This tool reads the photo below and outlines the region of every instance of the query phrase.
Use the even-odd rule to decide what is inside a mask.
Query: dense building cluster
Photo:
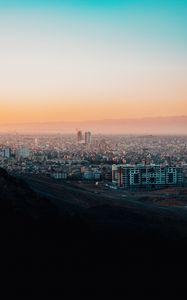
[[[142,182],[143,176],[137,175],[143,172],[142,170],[146,170],[145,173],[149,173],[148,166],[152,169],[155,180],[159,181],[166,173],[166,167],[175,174],[175,170],[183,170],[183,174],[187,176],[187,136],[154,136],[150,135],[144,136],[110,135],[93,135],[88,131],[84,134],[79,129],[76,134],[69,135],[55,134],[48,135],[16,134],[2,134],[0,137],[0,167],[7,169],[10,173],[17,174],[35,174],[51,176],[57,179],[72,180],[112,181],[112,165],[128,165],[133,166],[130,172],[135,172],[136,181]],[[176,175],[171,175],[173,176],[173,181]],[[126,170],[124,166],[122,169]]]

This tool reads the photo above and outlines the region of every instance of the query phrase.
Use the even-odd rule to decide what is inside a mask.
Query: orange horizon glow
[[[187,115],[187,101],[173,101],[170,99],[167,101],[163,99],[162,101],[153,102],[142,100],[138,102],[133,101],[113,100],[114,99],[102,101],[103,99],[95,101],[73,101],[69,98],[68,101],[61,103],[58,101],[53,100],[49,101],[35,101],[35,103],[29,102],[16,101],[15,107],[11,102],[12,101],[1,104],[0,117],[0,124],[11,123],[59,122],[72,122],[77,121],[77,122],[93,120],[114,119],[129,119],[133,118],[138,119],[149,117],[157,117],[180,116]]]
[[[106,2],[103,7],[100,0],[90,6],[54,4],[50,1],[45,2],[31,1],[32,5],[28,7],[21,0],[20,4],[15,0],[18,6],[9,7],[3,6],[0,12],[0,38],[1,42],[0,53],[0,124],[9,123],[42,122],[63,122],[111,119],[120,119],[173,116],[180,116],[187,115],[187,70],[186,49],[187,43],[185,26],[186,14],[177,1],[174,1],[173,6],[157,1],[153,4],[140,6],[132,5],[130,1],[122,1],[124,5],[120,6],[115,2],[111,5]]]

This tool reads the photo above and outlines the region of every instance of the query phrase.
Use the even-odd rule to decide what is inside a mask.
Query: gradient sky
[[[36,0],[28,1],[10,0],[0,0],[0,123],[23,122],[70,121],[143,117],[154,116],[187,115],[187,0],[64,0]]]

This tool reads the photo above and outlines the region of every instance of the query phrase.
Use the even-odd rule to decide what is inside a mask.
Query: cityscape
[[[41,299],[45,298],[45,293],[53,299],[59,291],[68,290],[68,298],[73,291],[76,298],[84,299],[78,290],[87,291],[86,298],[98,297],[117,299],[118,292],[124,290],[132,297],[133,292],[138,292],[136,299],[141,297],[139,286],[145,290],[153,287],[149,299],[157,295],[156,288],[160,293],[157,298],[162,298],[161,284],[165,286],[167,278],[169,282],[167,293],[180,282],[179,291],[186,286],[184,272],[187,267],[187,36],[187,0],[179,0],[0,0],[0,226],[1,249],[0,264],[3,277],[8,270],[8,290],[13,291],[10,278],[19,280],[13,297],[17,296],[17,290],[35,299],[38,292],[33,293],[35,279],[39,275],[39,287],[43,279],[46,285],[42,289]],[[104,294],[95,295],[99,285],[104,290]],[[19,273],[23,274],[24,280],[19,279]],[[177,291],[176,299],[180,298]]]
[[[83,131],[76,128],[74,134],[19,134],[1,134],[0,139],[0,167],[4,169],[13,176],[22,178],[28,182],[32,188],[44,195],[50,184],[51,188],[48,193],[52,198],[56,196],[60,201],[63,189],[66,189],[68,185],[73,188],[81,188],[85,189],[87,193],[94,193],[107,198],[114,197],[114,203],[119,199],[126,197],[147,203],[152,203],[163,206],[186,206],[187,182],[187,136],[157,135],[110,135],[94,134],[90,131]],[[57,186],[61,191],[58,197],[56,191]],[[86,205],[93,205],[89,201]]]
[[[13,174],[34,174],[51,176],[55,178],[60,179],[107,181],[112,181],[112,165],[135,165],[137,166],[156,165],[181,168],[183,171],[184,179],[187,175],[187,136],[168,136],[144,135],[140,136],[116,135],[94,135],[89,131],[84,133],[79,129],[75,134],[67,135],[56,134],[52,135],[10,134],[4,134],[0,135],[0,166]]]

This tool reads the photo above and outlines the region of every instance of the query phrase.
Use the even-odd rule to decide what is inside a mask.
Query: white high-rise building
[[[91,144],[91,132],[87,131],[89,132],[85,132],[85,143],[87,144]]]

